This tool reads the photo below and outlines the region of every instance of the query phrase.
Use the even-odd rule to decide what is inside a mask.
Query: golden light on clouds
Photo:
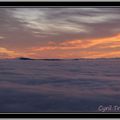
[[[19,54],[14,51],[6,49],[7,48],[0,47],[0,56],[2,53],[3,57],[5,54],[6,57],[4,58],[10,58],[17,57]]]
[[[57,57],[70,58],[75,58],[73,57],[82,58],[97,58],[106,57],[104,58],[109,57],[120,57],[120,34],[118,34],[118,35],[110,37],[96,39],[82,40],[74,40],[66,41],[59,43],[54,43],[45,45],[47,46],[39,47],[33,47],[31,50],[35,52],[36,54],[40,53],[38,54],[43,54],[44,52],[46,55],[48,51],[48,54],[52,53],[53,51],[54,55],[57,55]]]
[[[96,39],[82,40],[72,40],[64,41],[60,43],[50,42],[47,43],[46,46],[40,46],[42,47],[36,46],[38,47],[33,47],[25,51],[26,50],[21,51],[16,50],[12,50],[2,47],[0,47],[0,56],[3,56],[3,58],[13,58],[22,56],[26,57],[41,58],[76,58],[107,58],[116,57],[120,57],[120,34],[118,34],[118,35],[110,37]]]
[[[22,56],[24,57],[28,55],[24,52],[19,51],[15,50],[11,50],[3,47],[0,47],[0,59],[1,57],[4,58],[16,58]],[[28,54],[29,56],[29,53]]]
[[[7,8],[0,8],[0,26],[1,24],[0,33],[0,59],[5,58],[28,57],[40,59],[49,58],[95,58],[120,57],[120,21],[120,8],[63,8],[13,8],[15,9]]]

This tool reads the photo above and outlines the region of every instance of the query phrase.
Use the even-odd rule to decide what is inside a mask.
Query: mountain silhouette
[[[23,60],[33,60],[35,59],[25,57],[21,57],[16,59]]]

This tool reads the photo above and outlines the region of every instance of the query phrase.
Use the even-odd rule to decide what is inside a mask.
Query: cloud
[[[1,90],[2,88],[7,89],[11,89],[21,92],[34,93],[48,95],[59,95],[69,97],[75,97],[79,98],[80,97],[89,97],[87,96],[95,95],[96,92],[96,95],[119,95],[120,93],[115,91],[114,89],[110,88],[106,85],[106,87],[101,86],[101,84],[102,80],[97,80],[99,81],[98,84],[100,84],[100,87],[96,87],[96,90],[94,84],[92,85],[88,85],[87,88],[92,90],[90,91],[88,91],[85,87],[81,86],[80,87],[79,80],[78,81],[78,85],[75,85],[75,83],[72,85],[71,83],[66,85],[66,82],[67,81],[62,81],[62,83],[59,83],[59,81],[56,81],[60,84],[58,87],[58,85],[54,83],[55,84],[51,84],[50,82],[47,84],[31,85],[27,85],[16,83],[10,82],[4,81],[6,82],[0,82],[1,83],[0,86]],[[87,82],[92,81],[94,82],[94,80],[89,80],[89,81],[87,80],[88,78],[84,79],[83,78],[83,82],[85,79]],[[115,81],[118,82],[118,80]],[[105,79],[104,81],[106,81]],[[112,83],[111,81],[110,83]],[[63,85],[64,83],[65,85]],[[103,89],[104,87],[104,91]],[[108,79],[109,81],[109,78]]]
[[[49,42],[47,46],[41,47],[34,47],[30,50],[34,52],[38,52],[42,53],[48,51],[52,53],[53,51],[57,51],[55,53],[61,54],[61,57],[71,57],[71,58],[76,56],[76,57],[80,58],[78,57],[83,57],[87,58],[92,57],[90,58],[107,57],[120,57],[120,34],[118,34],[118,35],[106,38],[97,39],[89,40],[77,40],[65,41],[58,44],[57,43],[53,43],[53,41],[49,46]],[[114,50],[112,49],[113,47],[114,49]]]
[[[101,45],[100,48],[104,48],[101,46],[105,46],[103,45],[105,44],[107,48],[107,43],[109,48],[111,44],[112,47],[114,43],[114,48],[116,44],[117,47],[119,42],[120,44],[120,35],[116,35],[116,36],[105,38],[98,39],[88,40],[83,40],[85,41],[81,40],[73,40],[67,41],[69,40],[59,43],[59,44],[52,42],[50,46],[46,46],[42,47],[39,48],[39,47],[35,49],[33,48],[34,51],[41,51],[48,50],[63,49],[82,49],[86,48],[85,49]]]
[[[119,13],[119,8],[113,8],[115,9],[109,8],[64,8],[19,8],[15,8],[13,9],[7,9],[9,10],[9,14],[11,14],[12,18],[25,27],[24,29],[28,30],[29,28],[29,32],[31,29],[32,34],[36,34],[34,35],[38,37],[43,36],[41,37],[46,36],[56,37],[55,36],[59,38],[59,36],[67,37],[67,38],[72,35],[78,36],[82,38],[104,37],[105,37],[111,34],[115,34],[120,31],[116,31],[116,29],[118,30],[120,26],[119,22],[120,18],[119,16],[120,12]]]
[[[59,57],[63,56],[70,57],[90,57],[101,56],[106,53],[106,55],[112,52],[119,51],[119,37],[115,38],[120,32],[120,9],[118,8],[0,8],[0,22],[1,26],[0,31],[1,35],[0,39],[4,39],[5,40],[0,40],[0,44],[2,48],[7,48],[7,50],[12,50],[17,52],[17,54],[22,55],[33,57],[50,57]],[[53,44],[48,44],[51,42]],[[116,56],[118,55],[113,54]],[[102,52],[105,51],[105,53]],[[8,53],[3,53],[6,54]]]
[[[5,37],[4,36],[0,36],[0,39],[4,39]]]
[[[34,30],[39,30],[39,33],[52,34],[61,32],[68,33],[70,32],[77,33],[87,32],[86,27],[82,25],[79,25],[79,26],[76,24],[63,19],[64,18],[60,18],[56,20],[56,18],[50,19],[49,20],[49,16],[51,16],[48,11],[50,10],[46,8],[42,9],[35,9],[37,8],[30,9],[24,8],[26,9],[17,9],[12,11],[14,17],[18,19],[19,21],[24,23],[25,26]],[[28,12],[30,13],[28,16]],[[52,12],[54,13],[53,9]],[[53,16],[54,18],[54,15]]]
[[[6,48],[0,47],[0,58],[14,58],[20,56],[20,53],[17,52],[13,50],[9,50]],[[22,54],[21,53],[21,55],[22,55]]]
[[[93,25],[94,28],[94,24],[105,23],[118,19],[119,20],[120,18],[118,13],[117,12],[113,14],[114,13],[110,13],[111,10],[104,9],[102,10],[99,8],[62,8],[53,8],[55,9],[49,8],[35,8],[29,9],[31,8],[26,8],[20,9],[22,8],[16,8],[11,11],[13,17],[17,19],[27,27],[34,30],[39,30],[39,33],[46,33],[50,34],[50,33],[54,35],[54,33],[58,34],[63,33],[89,33],[91,29],[89,27],[88,23]],[[30,13],[29,15],[27,14]],[[112,11],[114,11],[113,9]],[[88,25],[85,25],[86,24]]]

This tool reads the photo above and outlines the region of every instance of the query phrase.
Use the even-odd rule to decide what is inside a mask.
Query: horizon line
[[[103,59],[120,59],[120,57],[116,57],[106,58],[37,58],[23,57],[19,57],[17,58],[0,58],[0,60],[23,60],[21,59],[25,60],[23,59],[30,60],[80,60],[84,59],[85,60],[90,60]]]

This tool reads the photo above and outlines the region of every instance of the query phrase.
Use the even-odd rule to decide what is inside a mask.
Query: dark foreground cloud
[[[120,105],[119,101],[120,97],[120,90],[119,83],[120,85],[119,76],[119,68],[120,60],[90,60],[92,61],[84,60],[76,61],[72,60],[58,61],[31,61],[9,60],[1,60],[0,63],[1,68],[0,71],[0,112],[101,112],[97,110],[100,105],[107,106],[111,105],[115,105],[119,106]],[[119,112],[118,110],[113,112]],[[112,111],[107,111],[110,112]]]

